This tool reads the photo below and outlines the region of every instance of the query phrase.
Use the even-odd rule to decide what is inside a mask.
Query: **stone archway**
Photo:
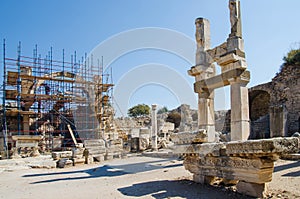
[[[270,136],[270,115],[269,111],[270,107],[270,95],[267,91],[261,90],[253,90],[249,92],[249,107],[251,126],[250,138],[252,139],[256,139],[269,138]]]

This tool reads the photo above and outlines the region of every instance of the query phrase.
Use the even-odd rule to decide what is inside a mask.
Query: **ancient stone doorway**
[[[256,139],[269,138],[270,136],[270,115],[269,111],[270,103],[270,95],[268,92],[261,90],[256,90],[249,93],[249,105],[250,115],[251,127],[250,138],[252,139]]]

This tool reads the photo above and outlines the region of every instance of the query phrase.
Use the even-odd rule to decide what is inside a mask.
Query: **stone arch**
[[[254,139],[269,138],[270,136],[270,116],[269,112],[270,106],[270,94],[268,91],[264,90],[251,90],[249,93],[249,107],[251,126],[250,138]]]
[[[249,93],[249,103],[250,117],[251,121],[254,120],[256,120],[263,116],[264,116],[269,113],[270,101],[270,95],[267,91],[261,90],[254,90]]]

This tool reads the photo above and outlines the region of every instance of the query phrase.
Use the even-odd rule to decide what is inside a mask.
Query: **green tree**
[[[164,107],[158,110],[157,113],[158,114],[160,114],[165,113],[169,111],[167,107],[165,105]]]
[[[287,56],[284,56],[283,61],[284,61],[284,65],[300,65],[300,48],[298,49],[294,49],[290,50],[287,54]]]
[[[150,107],[147,105],[143,104],[139,104],[135,106],[134,106],[128,110],[128,115],[131,117],[137,118],[138,117],[148,116],[150,113]]]

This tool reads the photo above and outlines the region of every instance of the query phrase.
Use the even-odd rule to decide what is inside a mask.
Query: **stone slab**
[[[228,180],[241,180],[254,183],[264,183],[272,181],[273,165],[273,161],[268,161],[264,162],[263,159],[245,159],[241,158],[233,159],[229,157],[212,157],[202,158],[193,156],[191,157],[185,157],[184,164],[185,168],[192,173],[197,175],[208,176],[213,176],[221,178],[224,178]]]
[[[225,144],[223,143],[204,143],[202,144],[194,144],[176,145],[174,148],[174,149],[173,153],[178,154],[187,154],[185,155],[191,154],[195,154],[201,157],[209,156],[213,156],[218,157],[224,154],[225,154]]]
[[[198,81],[195,83],[194,84],[194,92],[199,93],[199,91],[204,90],[216,89],[222,87],[229,85],[231,85],[230,84],[229,80],[232,79],[243,76],[245,80],[246,78],[250,79],[250,72],[246,70],[244,69],[246,68],[238,68],[231,70],[215,76],[204,80]]]
[[[170,136],[171,140],[176,144],[183,144],[200,143],[207,142],[207,136],[206,132],[200,131],[196,132],[185,132],[175,133]]]
[[[289,138],[280,138],[264,139],[256,140],[238,141],[234,141],[226,143],[226,154],[230,156],[235,155],[242,154],[249,155],[262,156],[276,154],[295,153],[299,151],[299,142],[298,138],[291,137]]]
[[[72,151],[62,151],[58,152],[52,152],[52,157],[54,160],[58,160],[62,158],[72,158]]]

